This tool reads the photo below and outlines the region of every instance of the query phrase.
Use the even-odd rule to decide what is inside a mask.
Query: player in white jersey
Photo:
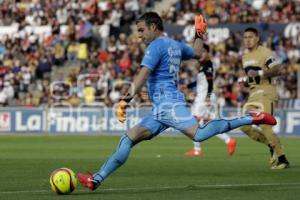
[[[213,93],[213,88],[214,70],[213,65],[210,59],[209,49],[209,45],[203,45],[205,50],[202,55],[200,59],[200,71],[197,75],[197,80],[194,84],[190,84],[189,87],[193,87],[196,83],[196,90],[197,94],[192,107],[192,113],[199,121],[200,125],[204,125],[208,121],[214,119],[218,117],[218,108],[217,97]],[[235,151],[236,141],[235,139],[229,137],[226,133],[215,135],[226,143],[229,155],[233,155]],[[185,153],[186,156],[200,156],[202,153],[201,145],[200,142],[194,142],[193,141],[194,145],[193,149]]]

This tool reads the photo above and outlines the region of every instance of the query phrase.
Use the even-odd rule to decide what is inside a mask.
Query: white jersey
[[[208,92],[208,84],[205,73],[204,72],[200,72],[199,74],[198,72],[197,78],[196,93],[195,102],[204,102],[207,96]]]
[[[212,119],[216,117],[218,111],[217,100],[216,96],[212,93],[213,87],[214,72],[213,65],[211,61],[207,61],[207,62],[203,64],[202,69],[197,75],[197,82],[196,89],[197,93],[194,102],[192,111],[195,116],[199,117],[210,118]],[[205,101],[208,95],[209,92],[210,94],[210,105],[209,107]]]

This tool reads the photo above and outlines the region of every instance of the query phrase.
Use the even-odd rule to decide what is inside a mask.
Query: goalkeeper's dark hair
[[[256,28],[252,27],[249,27],[245,29],[244,32],[244,33],[247,32],[251,32],[255,34],[257,36],[259,36],[258,30]]]
[[[145,13],[137,19],[136,24],[142,21],[146,22],[145,23],[148,27],[152,24],[155,24],[158,30],[163,31],[164,31],[163,23],[161,17],[155,12],[147,12]]]

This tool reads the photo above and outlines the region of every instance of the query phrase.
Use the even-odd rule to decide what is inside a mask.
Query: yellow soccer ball
[[[72,192],[76,188],[77,184],[77,179],[74,172],[70,169],[66,168],[60,168],[55,170],[51,173],[50,180],[51,189],[56,193],[59,194],[68,194]]]

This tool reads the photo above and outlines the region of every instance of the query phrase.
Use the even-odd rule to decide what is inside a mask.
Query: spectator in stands
[[[65,49],[61,41],[59,42],[57,42],[54,47],[53,52],[53,64],[57,66],[62,66],[64,64],[65,58]]]
[[[123,14],[123,10],[121,9],[121,5],[120,3],[116,3],[114,6],[114,8],[110,14],[109,18],[111,26],[110,27],[110,34],[114,36],[116,38],[118,38],[119,32],[120,34],[120,28],[121,30],[120,26],[121,18]]]
[[[85,43],[81,43],[78,45],[77,56],[78,60],[83,62],[87,60],[88,58],[88,51],[87,44]]]
[[[91,43],[93,38],[93,34],[92,29],[93,29],[92,25],[93,26],[89,20],[88,21],[86,17],[84,17],[81,21],[80,19],[79,26],[79,37],[80,43],[85,43],[89,44]]]
[[[76,64],[77,62],[78,48],[78,44],[76,42],[72,41],[71,42],[68,47],[67,50],[67,58],[69,62],[72,62]]]
[[[107,47],[110,31],[109,19],[105,19],[101,21],[99,25],[99,29],[100,41],[100,46],[102,50],[105,50]]]
[[[32,77],[31,76],[30,70],[27,66],[23,66],[21,69],[20,74],[21,78],[20,79],[20,91],[25,92],[25,93],[28,92],[28,89],[31,82]]]
[[[121,69],[121,71],[125,72],[125,71],[129,69],[132,63],[128,52],[124,52],[119,62],[119,65]]]
[[[3,90],[5,94],[6,92],[7,99],[7,103],[9,103],[14,97],[14,92],[15,94],[14,88],[11,84],[11,82],[7,81],[5,81],[4,84]]]
[[[96,98],[95,94],[96,96],[96,91],[94,87],[93,88],[91,80],[87,79],[85,83],[85,85],[83,89],[83,96],[84,102],[86,106],[93,106],[93,103],[94,105],[96,99],[94,98]]]
[[[36,70],[36,77],[39,79],[43,79],[46,73],[47,73],[51,72],[52,66],[52,64],[50,60],[45,56],[43,56],[39,62],[39,63]]]

